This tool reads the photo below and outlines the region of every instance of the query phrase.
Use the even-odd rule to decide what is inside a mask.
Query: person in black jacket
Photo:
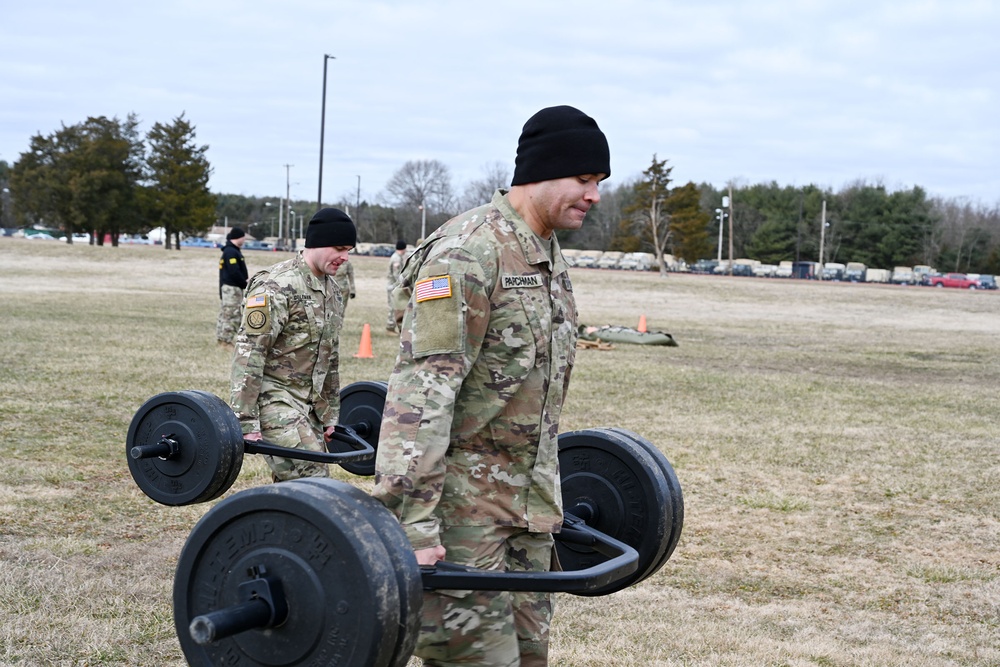
[[[219,293],[221,302],[217,325],[217,340],[220,345],[231,346],[236,333],[240,325],[243,293],[248,281],[248,271],[241,250],[245,240],[245,233],[240,227],[234,227],[227,235],[227,241],[222,251],[219,268]]]

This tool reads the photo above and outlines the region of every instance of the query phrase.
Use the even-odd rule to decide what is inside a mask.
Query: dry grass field
[[[573,275],[582,323],[635,325],[640,315],[677,338],[679,348],[619,345],[611,351],[580,350],[561,430],[620,425],[656,442],[675,466],[685,494],[685,528],[674,556],[656,575],[632,588],[608,597],[558,596],[551,664],[751,667],[946,666],[1000,665],[1000,477],[997,459],[1000,357],[1000,293],[755,279],[577,270]],[[191,527],[209,507],[168,508],[154,504],[135,487],[126,468],[125,436],[132,416],[146,398],[164,391],[197,388],[228,396],[229,357],[214,342],[218,250],[147,247],[101,248],[3,238],[0,249],[0,665],[184,665],[172,625],[171,592],[175,561]],[[342,342],[342,382],[386,379],[393,363],[395,339],[383,334],[385,258],[357,257],[358,298],[350,302]],[[236,488],[265,483],[264,464],[249,456]],[[375,359],[354,359],[365,322],[372,324]],[[247,252],[251,269],[263,267],[284,255]]]

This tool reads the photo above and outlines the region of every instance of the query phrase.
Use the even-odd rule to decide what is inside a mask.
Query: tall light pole
[[[733,266],[734,243],[733,234],[733,207],[732,186],[730,183],[728,197],[723,197],[723,207],[728,208],[729,218],[729,237],[728,241],[729,249],[729,262],[728,273],[732,276]]]
[[[329,59],[335,59],[335,57],[324,53],[323,70],[323,75],[321,123],[321,129],[319,159],[318,189],[317,206],[318,211],[322,206],[323,167],[324,147],[325,121],[326,96],[327,78],[327,64]]]
[[[824,198],[822,202],[821,223],[819,251],[819,267],[820,276],[822,276],[822,272],[825,265],[824,261],[825,243],[825,230],[827,226],[826,219],[826,202]]]
[[[426,210],[425,201],[418,206],[421,212],[421,234],[420,241],[422,242],[426,237]]]
[[[718,247],[717,256],[717,261],[719,265],[721,265],[722,255],[723,228],[723,224],[726,214],[722,208],[718,208],[714,210],[718,216],[719,222]],[[724,197],[723,205],[725,205],[727,198]]]
[[[291,228],[291,215],[290,192],[290,168],[295,165],[285,164],[286,172],[286,194],[285,203],[288,214],[285,219],[288,221],[289,229]],[[278,241],[282,246],[284,237],[283,235],[284,231],[282,228],[280,215],[279,217],[279,237]]]

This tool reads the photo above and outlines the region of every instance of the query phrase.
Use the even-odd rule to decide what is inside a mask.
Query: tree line
[[[30,138],[30,146],[11,167],[0,162],[0,177],[4,194],[0,216],[4,226],[37,227],[62,230],[71,244],[74,233],[89,233],[93,243],[103,244],[106,236],[116,246],[120,235],[143,233],[157,227],[165,228],[165,247],[178,246],[182,235],[201,235],[215,223],[216,199],[207,189],[211,168],[206,157],[207,147],[195,144],[195,127],[181,115],[168,124],[156,122],[144,137],[140,135],[138,118],[132,113],[125,120],[94,116],[81,123],[63,127],[47,135],[38,134]]]
[[[564,247],[671,254],[691,264],[701,258],[728,257],[731,242],[734,258],[753,258],[765,263],[792,261],[860,262],[876,267],[931,265],[941,270],[1000,274],[1000,212],[997,207],[964,200],[931,197],[920,187],[891,191],[879,182],[856,181],[836,191],[815,185],[798,187],[767,183],[733,183],[721,188],[705,183],[674,184],[668,162],[654,154],[649,167],[636,177],[601,188],[601,202],[592,208],[582,229],[558,234]],[[274,237],[281,198],[209,193],[207,185],[211,171],[206,147],[195,143],[195,128],[182,115],[168,124],[156,123],[142,140],[134,114],[122,121],[100,117],[31,138],[31,146],[12,167],[0,160],[0,219],[5,227],[42,225],[63,230],[69,239],[74,231],[90,231],[98,243],[107,232],[115,244],[119,233],[141,233],[162,226],[178,242],[181,235],[204,235],[213,225],[244,226],[253,238]],[[393,243],[400,238],[412,244],[461,211],[489,201],[494,191],[510,184],[510,167],[500,162],[485,164],[480,177],[456,190],[447,166],[434,159],[403,163],[372,202],[360,199],[360,193],[345,193],[329,204],[349,211],[359,227],[359,241]],[[284,205],[309,218],[316,203],[298,199]],[[731,197],[731,206],[722,207],[723,197]],[[819,258],[821,235],[824,257]]]

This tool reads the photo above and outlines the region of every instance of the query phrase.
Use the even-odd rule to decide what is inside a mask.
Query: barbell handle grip
[[[570,525],[575,532],[588,534],[593,550],[611,558],[589,568],[580,570],[547,572],[484,570],[440,560],[433,566],[421,566],[421,573],[424,590],[487,590],[577,593],[598,589],[636,572],[638,566],[639,554],[634,548],[587,525],[577,517],[567,514],[563,523]]]
[[[320,452],[309,450],[286,447],[262,440],[252,440],[244,439],[244,451],[248,454],[257,454],[281,457],[323,463],[337,464],[349,462],[368,460],[374,457],[375,451],[374,447],[358,436],[351,428],[337,424],[332,438],[359,448],[357,451],[343,452]]]
[[[254,598],[234,606],[205,614],[194,618],[189,625],[189,631],[192,638],[198,645],[206,645],[223,638],[254,629],[266,627],[271,622],[273,615],[273,609],[268,602],[260,598]]]

